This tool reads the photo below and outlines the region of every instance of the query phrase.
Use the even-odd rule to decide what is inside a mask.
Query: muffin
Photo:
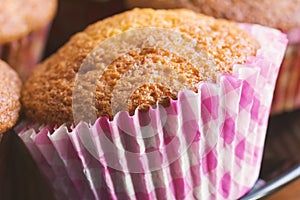
[[[98,44],[115,35],[130,30],[131,27],[140,28],[154,27],[181,31],[201,41],[201,48],[204,48],[208,53],[208,59],[214,60],[213,67],[205,69],[207,66],[202,63],[201,69],[197,69],[186,61],[182,60],[177,56],[162,49],[154,50],[151,48],[146,48],[142,51],[132,51],[123,57],[118,59],[108,68],[108,72],[103,74],[96,92],[96,102],[97,117],[102,116],[108,116],[112,120],[111,101],[113,88],[121,77],[122,74],[134,66],[138,59],[151,54],[151,56],[137,64],[142,65],[151,65],[151,63],[164,62],[164,57],[170,57],[171,60],[164,65],[169,65],[167,70],[177,70],[184,78],[188,77],[188,83],[179,83],[178,88],[171,88],[171,90],[159,84],[146,84],[133,93],[128,103],[131,104],[130,108],[120,109],[117,111],[129,111],[132,115],[136,107],[145,104],[153,105],[160,99],[169,97],[176,100],[179,90],[186,89],[192,89],[197,92],[196,84],[202,80],[215,81],[217,73],[225,72],[231,73],[233,64],[243,64],[248,56],[254,56],[259,45],[253,38],[234,26],[230,26],[228,22],[219,20],[217,24],[214,19],[202,16],[205,20],[191,12],[183,11],[170,12],[146,10],[136,11],[125,13],[117,18],[107,19],[87,28],[85,32],[77,34],[64,46],[55,54],[41,64],[33,73],[24,84],[23,96],[22,100],[27,117],[35,122],[56,124],[73,123],[72,100],[71,95],[73,91],[76,74],[79,70],[84,60]],[[174,23],[164,24],[160,22],[160,17],[169,21],[174,20]],[[82,98],[88,99],[89,91],[83,91]],[[218,29],[213,39],[209,35],[214,29]],[[184,25],[189,22],[200,28],[191,28],[191,25]],[[200,74],[201,70],[211,71],[212,72]],[[122,102],[124,95],[115,101]],[[174,17],[178,13],[184,17]],[[121,17],[125,18],[120,24]],[[148,18],[153,18],[152,23]],[[172,66],[179,62],[178,66]],[[186,14],[187,20],[183,19]],[[222,44],[227,41],[226,46]],[[186,69],[183,66],[188,65]],[[121,69],[113,69],[117,67]],[[106,79],[109,83],[105,83]],[[196,21],[200,18],[199,22]]]
[[[8,66],[5,62],[0,60],[0,75],[1,79],[0,86],[0,109],[1,113],[0,124],[0,137],[1,139],[3,133],[14,126],[18,119],[21,106],[20,101],[21,86],[21,82],[16,72]]]
[[[285,58],[281,68],[274,96],[272,110],[272,114],[282,113],[281,112],[294,110],[300,107],[300,88],[299,63],[300,25],[300,13],[298,12],[300,8],[300,0],[287,0],[274,3],[275,2],[270,0],[256,1],[248,1],[244,0],[234,1],[206,0],[187,1],[181,0],[162,1],[160,0],[149,1],[143,0],[127,0],[126,3],[128,7],[142,7],[165,8],[186,8],[218,18],[225,18],[239,22],[243,22],[259,24],[275,28],[285,32],[288,35],[289,43]]]
[[[18,127],[17,132],[25,143],[42,170],[53,184],[57,198],[65,199],[69,197],[83,199],[171,199],[194,198],[237,199],[247,192],[254,184],[258,176],[270,107],[276,79],[287,42],[285,35],[276,30],[256,25],[235,23],[210,17],[183,9],[171,10],[135,9],[111,17],[89,26],[82,32],[76,34],[61,48],[37,67],[24,84],[22,92],[22,103],[28,121]],[[249,178],[246,174],[254,174]]]
[[[20,75],[21,79],[25,80],[27,76],[35,66],[41,57],[46,40],[47,35],[50,24],[56,12],[57,0],[26,0],[22,1],[16,0],[2,0],[0,11],[0,21],[1,25],[0,34],[0,58],[12,66]]]

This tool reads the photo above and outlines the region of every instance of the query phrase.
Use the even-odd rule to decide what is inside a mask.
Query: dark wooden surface
[[[280,190],[274,194],[267,198],[265,199],[268,200],[299,200],[300,198],[300,178],[297,179],[297,180],[291,183],[287,186]]]
[[[54,197],[46,180],[39,170],[26,148],[22,142],[17,135],[12,132],[7,132],[3,137],[0,146],[0,199],[3,200],[54,200]]]
[[[261,172],[260,177],[267,181],[273,180],[278,177],[282,174],[288,171],[300,163],[300,111],[296,111],[294,112],[288,113],[276,116],[270,118],[267,136],[266,140],[263,160]],[[298,179],[289,184],[276,192],[272,195],[266,198],[266,200],[296,200],[300,199],[300,177]]]

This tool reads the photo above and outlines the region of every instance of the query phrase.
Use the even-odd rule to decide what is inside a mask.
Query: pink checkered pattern
[[[219,77],[216,84],[203,82],[199,84],[197,94],[190,91],[181,91],[177,101],[172,101],[170,107],[164,110],[167,114],[163,120],[160,109],[151,109],[146,116],[135,115],[131,117],[124,113],[119,113],[112,122],[105,118],[99,118],[93,126],[82,122],[70,132],[64,125],[53,131],[45,129],[38,131],[32,129],[20,132],[20,136],[28,147],[36,161],[52,183],[54,188],[59,194],[58,199],[117,199],[212,199],[237,199],[246,193],[254,184],[258,177],[269,113],[276,79],[287,43],[286,36],[275,30],[256,25],[240,24],[241,27],[256,37],[261,46],[256,57],[250,57],[245,65],[235,65],[232,75],[223,74]],[[149,124],[146,129],[158,133],[150,138],[141,138],[142,129],[140,124]],[[116,148],[123,150],[115,154],[112,147],[106,144],[104,138],[108,139]],[[134,160],[126,152],[140,153],[140,160]],[[159,152],[160,157],[151,158],[149,152]],[[160,163],[161,167],[154,170],[148,170]],[[190,144],[186,151],[181,151],[185,144]],[[165,149],[163,149],[173,143],[172,149]],[[138,169],[145,169],[141,172],[134,173]],[[170,165],[163,165],[167,159]]]
[[[50,28],[50,24],[39,30],[34,31],[27,35],[17,40],[7,43],[0,45],[0,59],[5,61],[17,71],[21,79],[24,81],[31,72],[35,67],[40,60],[42,56],[46,43],[48,37],[48,33]]]

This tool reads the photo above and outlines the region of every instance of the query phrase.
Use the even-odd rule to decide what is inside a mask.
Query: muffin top
[[[141,110],[147,110],[149,106],[161,102],[166,107],[170,99],[176,99],[179,91],[183,89],[190,89],[197,92],[197,84],[201,81],[215,81],[218,73],[231,73],[233,65],[245,63],[247,57],[255,54],[259,47],[257,42],[233,23],[225,20],[218,20],[185,9],[170,10],[135,9],[111,17],[89,26],[82,32],[76,34],[61,48],[37,67],[25,82],[22,92],[22,101],[27,117],[36,122],[52,124],[73,123],[73,109],[72,104],[75,79],[78,74],[84,74],[88,83],[80,86],[81,90],[78,96],[84,106],[92,95],[95,100],[93,107],[98,116],[106,116],[112,119],[118,111],[128,111],[132,115],[137,107]],[[158,47],[137,49],[131,48],[126,49],[126,45],[141,41],[147,43],[155,37],[159,38],[156,44],[166,41],[175,41],[174,34],[181,34],[186,36],[188,41],[195,41],[197,48],[189,46],[189,42],[171,49]],[[96,67],[96,71],[102,71],[97,76],[96,82],[90,81],[95,74],[82,70],[82,64],[92,57],[100,59],[100,54],[109,55],[118,51],[125,48],[125,53],[117,56],[106,66]],[[202,53],[203,59],[196,63],[191,62],[178,53],[183,49],[188,53],[188,51]],[[161,36],[159,31],[148,35],[142,30],[154,28],[164,31]],[[125,33],[135,35],[130,41],[126,41]],[[82,108],[80,111],[84,116],[88,116],[87,109]],[[96,87],[95,94],[92,94],[90,88],[93,83]],[[94,51],[101,45],[106,47],[99,51]]]
[[[1,0],[0,13],[0,22],[1,26],[0,31],[0,44],[6,43],[17,39],[24,36],[31,32],[42,28],[50,22],[54,16],[56,11],[57,4],[57,0]]]
[[[0,98],[0,134],[3,133],[13,126],[16,122],[18,118],[21,105],[20,104],[20,100],[21,82],[16,72],[8,66],[5,62],[0,60]]]
[[[236,21],[241,22],[255,23],[280,29],[286,31],[290,30],[291,28],[300,27],[300,0],[282,0],[278,1],[270,0],[230,0],[232,1],[224,0],[168,0],[170,1],[154,0],[149,1],[147,0],[126,0],[129,7],[141,7],[164,8],[188,8],[198,12],[202,13],[218,18],[224,18]]]

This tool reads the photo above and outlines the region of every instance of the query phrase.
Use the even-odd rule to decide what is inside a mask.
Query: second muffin
[[[21,79],[25,80],[36,64],[40,61],[44,48],[51,23],[56,13],[57,0],[1,0],[0,13],[0,22],[1,26],[0,31],[0,58],[12,66],[18,73]]]

